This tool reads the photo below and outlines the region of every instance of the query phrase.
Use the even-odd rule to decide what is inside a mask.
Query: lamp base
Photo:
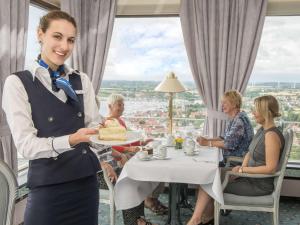
[[[169,134],[171,134],[172,136],[173,130],[173,93],[169,93]]]

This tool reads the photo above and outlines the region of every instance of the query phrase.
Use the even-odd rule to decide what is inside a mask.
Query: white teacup
[[[186,146],[188,147],[185,147],[185,151],[187,155],[193,155],[194,153],[194,147],[190,146]]]
[[[162,145],[158,147],[158,157],[162,159],[165,159],[167,156],[167,146]]]
[[[151,142],[148,144],[148,146],[153,148],[153,149],[157,148],[159,148],[157,147],[161,145],[161,141],[157,140],[155,140]]]
[[[142,150],[138,152],[138,158],[143,159],[145,159],[149,157],[148,155],[148,151],[144,150]]]

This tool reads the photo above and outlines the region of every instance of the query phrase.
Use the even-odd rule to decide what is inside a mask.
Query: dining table
[[[193,154],[188,155],[182,150],[178,150],[173,147],[168,147],[167,152],[167,157],[164,159],[155,158],[156,153],[154,148],[154,155],[152,158],[145,160],[139,158],[138,154],[131,158],[125,165],[118,179],[114,188],[116,209],[119,210],[128,209],[139,205],[157,186],[161,182],[169,183],[169,210],[166,225],[182,225],[180,214],[180,207],[178,207],[180,184],[194,184],[199,185],[214,199],[222,204],[223,204],[223,196],[219,166],[219,157],[220,151],[218,148],[203,146],[197,146]]]

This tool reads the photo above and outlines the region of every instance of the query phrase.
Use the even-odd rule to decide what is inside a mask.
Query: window
[[[178,126],[188,129],[201,130],[206,113],[206,109],[195,87],[189,66],[183,41],[179,17],[155,17],[153,18],[116,18],[105,74],[101,88],[100,95],[103,102],[110,93],[115,92],[123,94],[126,98],[126,105],[124,115],[134,128],[145,128],[149,133],[159,136],[166,131],[167,107],[167,95],[154,92],[154,88],[164,77],[168,71],[174,71],[189,90],[185,93],[177,94],[174,104],[175,110],[175,131]],[[257,58],[244,98],[244,110],[252,117],[250,110],[254,98],[264,94],[273,94],[279,99],[283,114],[278,124],[286,127],[292,127],[296,134],[290,161],[300,161],[300,147],[298,143],[300,136],[300,59],[298,55],[300,51],[300,44],[299,40],[300,34],[300,16],[282,16],[280,17],[270,17],[266,18]],[[107,115],[107,107],[105,102],[101,108],[101,114]]]
[[[47,11],[31,4],[29,8],[29,21],[28,32],[27,43],[25,61],[25,67],[26,69],[30,68],[31,65],[33,60],[36,59],[40,51],[40,46],[37,40],[36,33],[37,35],[37,25],[38,27],[40,17],[41,17],[48,12]],[[27,180],[27,176],[28,160],[25,160],[18,152],[18,181],[19,185],[24,184]]]
[[[176,95],[174,103],[174,130],[193,129],[199,129],[202,125],[204,120],[205,114],[204,106],[195,87],[190,69],[189,69],[187,57],[183,40],[180,21],[178,17],[154,17],[150,18],[117,18],[115,22],[109,54],[100,93],[103,102],[110,93],[115,92],[123,94],[126,98],[124,115],[131,127],[138,129],[142,128],[154,137],[162,136],[167,131],[168,105],[168,94],[154,92],[154,88],[161,82],[168,72],[173,71],[188,90],[188,91]],[[107,107],[105,102],[101,108],[101,113],[107,116]]]
[[[27,43],[25,61],[25,68],[30,68],[31,65],[33,60],[35,60],[40,52],[40,44],[38,43],[37,36],[37,29],[39,22],[40,18],[48,12],[46,10],[31,4],[29,8],[29,17],[28,32]]]
[[[282,115],[278,122],[278,124],[284,128],[292,128],[295,134],[294,141],[289,162],[296,162],[300,163],[300,76],[300,57],[299,59],[300,45],[299,39],[300,35],[300,16],[275,16],[273,17],[266,17],[261,40],[257,57],[255,64],[246,93],[244,101],[247,108],[252,104],[254,98],[258,96],[268,94],[276,96],[280,104]]]
[[[139,18],[116,18],[109,54],[100,93],[102,101],[101,114],[107,115],[106,97],[113,92],[122,93],[126,98],[124,115],[129,127],[138,129],[143,128],[155,137],[160,137],[166,132],[168,101],[167,94],[153,92],[154,89],[170,70],[175,72],[181,82],[187,87],[188,91],[176,95],[174,103],[174,125],[175,132],[179,127],[191,130],[201,131],[206,113],[206,109],[196,89],[189,66],[183,40],[180,21],[178,17],[161,17]],[[257,58],[244,99],[244,108],[250,115],[250,107],[255,97],[264,94],[272,94],[277,96],[283,109],[283,116],[280,122],[284,127],[292,127],[295,132],[295,137],[291,161],[300,162],[300,68],[300,59],[298,55],[300,51],[300,44],[299,40],[300,34],[300,16],[291,17],[267,17],[265,24]],[[36,37],[36,31],[39,19],[46,11],[31,4],[30,9],[28,38],[25,67],[30,67],[31,62],[37,57],[40,47]],[[28,163],[18,155],[20,170]]]

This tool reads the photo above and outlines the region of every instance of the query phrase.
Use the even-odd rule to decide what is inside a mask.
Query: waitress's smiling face
[[[41,58],[48,64],[51,69],[56,70],[59,66],[63,64],[71,54],[74,47],[76,34],[76,29],[73,24],[66,20],[62,19],[58,19],[56,20],[52,20],[49,25],[45,32],[40,28],[38,30],[38,39],[41,44]]]

